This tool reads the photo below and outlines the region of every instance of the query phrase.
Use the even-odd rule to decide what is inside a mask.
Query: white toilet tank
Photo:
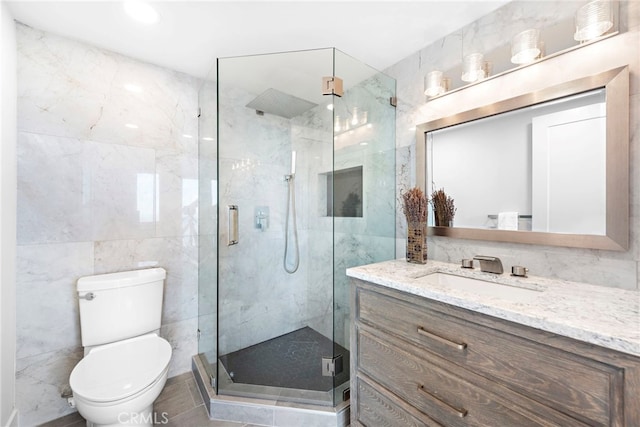
[[[83,277],[78,280],[77,285],[79,304],[82,346],[86,347],[100,345],[142,335],[159,329],[161,324],[163,293],[163,287],[166,271],[162,268],[147,269],[114,273]]]

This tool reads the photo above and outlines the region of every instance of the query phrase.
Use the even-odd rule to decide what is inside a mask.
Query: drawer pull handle
[[[423,327],[419,326],[417,328],[417,333],[428,337],[441,343],[454,347],[459,350],[463,350],[467,348],[467,344],[463,342],[456,342],[442,337],[426,330]]]
[[[428,396],[443,407],[454,412],[457,416],[461,418],[465,417],[468,413],[466,409],[462,408],[458,408],[450,404],[442,399],[436,395],[426,390],[423,385],[419,385],[417,390]]]

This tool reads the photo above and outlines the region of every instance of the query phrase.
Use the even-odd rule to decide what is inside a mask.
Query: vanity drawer
[[[518,392],[580,420],[598,425],[613,425],[614,406],[622,399],[624,375],[620,369],[490,328],[472,323],[437,310],[436,306],[426,300],[416,304],[363,289],[358,289],[358,321],[412,342],[419,348],[425,349],[468,370],[492,379]]]
[[[496,384],[491,385],[485,380],[482,387],[471,381],[475,375],[426,352],[420,357],[402,349],[402,343],[384,334],[378,337],[359,329],[357,334],[358,362],[358,371],[381,384],[422,413],[445,426],[452,427],[462,426],[471,427],[490,426],[513,427],[556,426],[554,427],[586,426],[586,424],[562,414]]]
[[[356,421],[367,427],[395,427],[399,426],[414,427],[443,427],[442,425],[426,417],[415,417],[402,408],[403,403],[392,395],[383,392],[379,392],[376,388],[359,377],[357,380],[358,391],[357,408],[351,408],[357,412]]]

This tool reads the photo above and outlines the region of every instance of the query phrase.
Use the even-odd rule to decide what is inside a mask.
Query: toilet
[[[98,275],[80,278],[77,283],[82,344],[84,348],[84,357],[74,368],[70,376],[70,385],[78,412],[86,419],[88,427],[117,426],[150,426],[154,424],[153,404],[165,385],[172,352],[170,344],[158,335],[161,323],[163,284],[167,273],[161,268],[147,269]]]

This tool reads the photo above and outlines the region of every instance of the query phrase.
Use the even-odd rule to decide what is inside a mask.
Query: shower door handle
[[[227,245],[229,246],[233,245],[238,244],[238,205],[227,205],[228,215],[228,241]]]

